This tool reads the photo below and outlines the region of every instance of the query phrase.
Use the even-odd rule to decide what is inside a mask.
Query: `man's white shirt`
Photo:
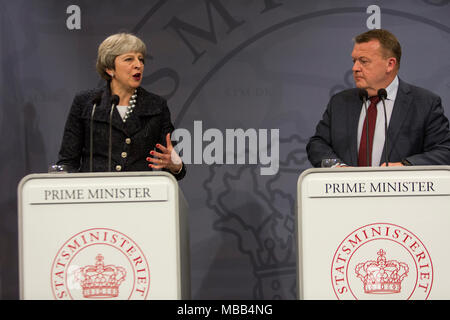
[[[371,166],[378,166],[385,162],[384,159],[381,159],[382,153],[384,147],[385,139],[385,120],[383,104],[381,100],[377,105],[377,115],[374,135],[372,155],[372,162]],[[399,82],[398,76],[396,76],[386,89],[387,93],[387,97],[385,100],[387,120],[387,127],[389,124],[398,90]],[[358,152],[360,144],[362,131],[366,116],[366,111],[364,105],[362,105],[361,113],[360,115],[358,127],[358,138],[357,142]],[[370,99],[367,103],[367,109],[370,104]]]

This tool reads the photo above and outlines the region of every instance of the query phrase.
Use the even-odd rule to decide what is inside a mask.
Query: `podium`
[[[297,208],[298,278],[299,299],[340,300],[409,299],[413,300],[430,299],[450,299],[450,251],[447,247],[450,243],[450,166],[417,167],[308,169],[302,173],[298,180]]]
[[[116,299],[190,299],[189,239],[186,201],[174,177],[164,172],[122,172],[118,173],[72,173],[32,174],[23,178],[18,186],[19,216],[19,255],[20,299],[99,299],[103,300]]]

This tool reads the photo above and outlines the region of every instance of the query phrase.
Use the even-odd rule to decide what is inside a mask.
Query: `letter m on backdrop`
[[[188,34],[217,45],[217,35],[213,19],[212,9],[214,9],[226,24],[228,27],[227,34],[231,33],[235,29],[246,22],[244,21],[236,21],[219,0],[204,0],[209,24],[209,31],[183,21],[176,17],[173,17],[169,23],[163,29],[172,28],[187,46],[193,55],[194,57],[193,64],[195,64],[198,60],[206,51],[196,48],[189,40],[187,36]]]

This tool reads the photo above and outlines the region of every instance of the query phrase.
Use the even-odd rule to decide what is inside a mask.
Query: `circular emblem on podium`
[[[54,297],[58,300],[67,299],[79,300],[86,299],[146,299],[150,286],[150,273],[148,263],[143,253],[137,244],[129,237],[119,231],[103,228],[96,228],[82,231],[70,238],[60,249],[56,255],[52,265],[51,274],[51,285]]]
[[[433,267],[430,255],[422,241],[410,231],[400,226],[386,223],[376,223],[361,227],[346,237],[339,246],[334,255],[331,268],[331,280],[334,291],[338,299],[352,299],[363,300],[368,299],[375,300],[379,299],[384,300],[390,299],[405,300],[413,299],[418,300],[428,298],[433,285]]]

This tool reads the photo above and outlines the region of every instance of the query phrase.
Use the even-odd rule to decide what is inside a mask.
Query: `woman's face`
[[[119,85],[125,89],[129,89],[130,88],[135,89],[140,86],[143,77],[144,65],[144,58],[141,53],[133,52],[130,52],[120,55],[115,58],[115,70],[106,69],[110,76],[113,72],[112,82],[115,82],[115,85]]]

